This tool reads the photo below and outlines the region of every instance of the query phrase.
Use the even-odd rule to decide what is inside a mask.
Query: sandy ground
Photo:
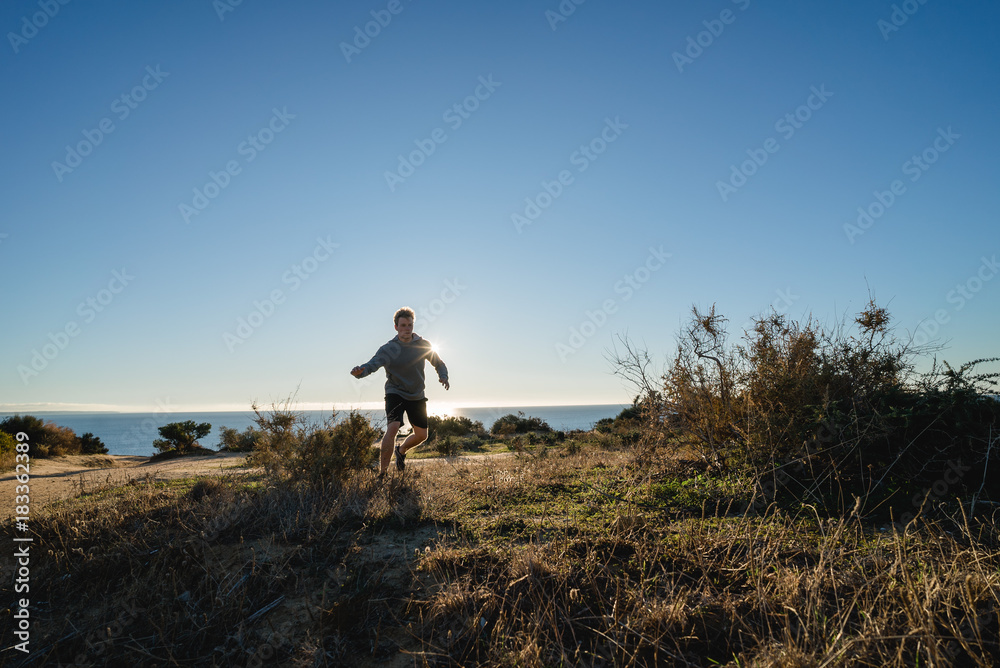
[[[189,456],[151,463],[148,457],[116,455],[73,455],[48,459],[35,459],[30,462],[29,481],[30,511],[35,513],[51,502],[75,497],[98,488],[125,484],[134,479],[144,480],[149,477],[157,481],[206,475],[221,475],[244,470],[246,454],[226,452],[208,456]],[[0,520],[15,516],[15,495],[25,493],[17,489],[20,484],[15,479],[15,472],[11,471],[0,475]],[[455,458],[408,459],[406,464],[418,466],[433,464],[443,466],[452,465],[460,461],[466,463],[492,457],[510,456],[510,452],[495,454],[467,455]],[[391,463],[390,471],[395,472],[395,464]]]
[[[220,453],[210,456],[191,456],[150,463],[149,457],[114,455],[74,455],[48,459],[35,459],[30,462],[29,490],[31,511],[36,512],[52,501],[70,498],[99,487],[124,484],[133,479],[147,479],[163,480],[201,475],[219,475],[231,472],[245,463],[246,455],[239,453]],[[15,498],[19,484],[15,479],[15,471],[0,475],[0,520],[15,515]]]

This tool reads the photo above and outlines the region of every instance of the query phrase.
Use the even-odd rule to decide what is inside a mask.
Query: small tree
[[[78,440],[81,454],[108,454],[108,449],[98,436],[96,436],[92,433],[88,432],[80,436]]]
[[[163,438],[154,440],[153,444],[161,453],[174,450],[180,453],[188,452],[199,445],[198,439],[205,437],[211,430],[211,423],[197,423],[191,419],[187,421],[171,423],[158,428],[159,433]]]

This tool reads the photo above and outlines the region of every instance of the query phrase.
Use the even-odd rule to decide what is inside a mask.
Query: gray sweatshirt
[[[364,377],[373,373],[381,367],[385,368],[387,379],[385,386],[385,394],[396,394],[410,400],[421,400],[425,398],[424,391],[425,386],[424,361],[429,361],[436,370],[440,380],[448,381],[448,373],[446,365],[432,348],[431,343],[413,333],[410,343],[401,342],[398,336],[381,346],[371,360],[361,366]]]

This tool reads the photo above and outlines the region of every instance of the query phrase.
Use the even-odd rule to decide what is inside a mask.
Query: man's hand
[[[356,366],[351,370],[350,374],[356,378],[361,378],[364,371],[361,366]]]
[[[450,390],[450,385],[448,380],[446,379],[439,379],[439,382],[443,385],[446,390]]]

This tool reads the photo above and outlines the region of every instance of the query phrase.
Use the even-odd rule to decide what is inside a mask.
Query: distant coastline
[[[254,425],[254,415],[251,410],[233,411],[124,412],[118,411],[33,411],[24,409],[15,411],[0,410],[0,420],[14,414],[29,414],[71,429],[78,435],[92,433],[101,439],[112,455],[128,455],[151,456],[155,451],[152,442],[159,437],[158,428],[168,423],[189,420],[211,423],[213,429],[201,443],[208,448],[218,449],[220,428],[227,427],[241,431]],[[617,415],[627,404],[556,405],[544,406],[448,407],[447,411],[436,411],[432,403],[428,408],[431,414],[451,414],[482,422],[487,429],[502,415],[520,412],[546,421],[553,429],[567,431],[576,429],[589,430],[600,419]],[[300,410],[309,422],[321,422],[331,416],[331,410]],[[384,411],[380,409],[360,409],[376,426],[384,422]],[[342,416],[348,410],[336,410]]]

